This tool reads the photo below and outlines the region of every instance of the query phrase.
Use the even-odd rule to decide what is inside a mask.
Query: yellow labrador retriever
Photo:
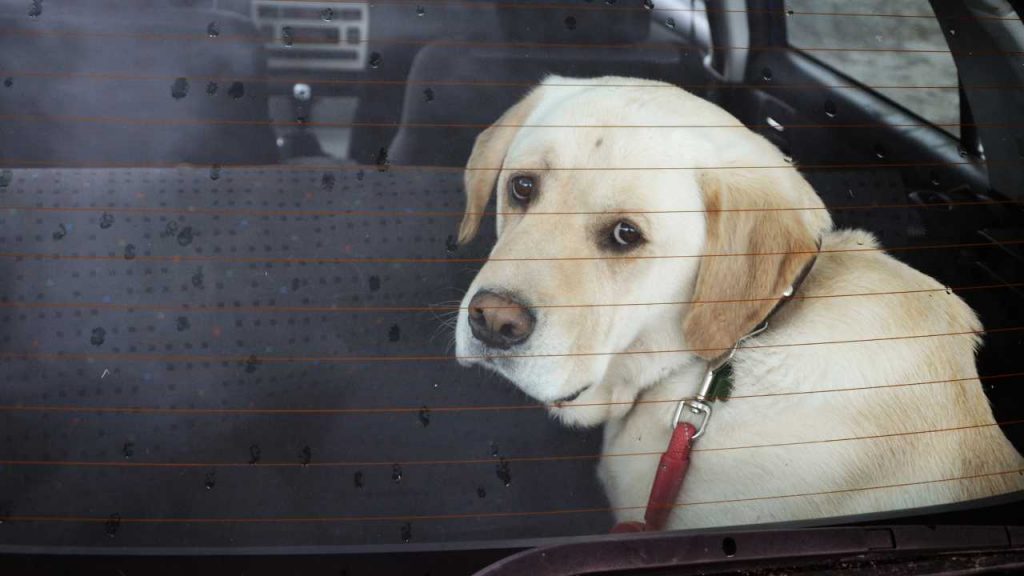
[[[455,333],[460,363],[489,367],[547,406],[552,415],[569,426],[605,426],[599,475],[619,521],[641,519],[660,455],[668,441],[678,400],[696,395],[708,361],[722,355],[763,321],[805,269],[810,270],[794,298],[781,307],[763,332],[742,342],[732,361],[733,398],[716,404],[705,434],[696,442],[689,474],[668,522],[670,528],[708,527],[823,518],[957,502],[1024,489],[1024,461],[996,424],[977,377],[974,355],[983,329],[973,310],[939,283],[885,254],[867,231],[834,229],[820,198],[777,149],[717,106],[668,84],[625,78],[572,79],[551,76],[478,137],[466,171],[467,211],[458,236],[461,244],[473,239],[492,191],[497,192],[497,244],[464,298]]]

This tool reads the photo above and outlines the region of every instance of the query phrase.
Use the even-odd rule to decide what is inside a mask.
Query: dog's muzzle
[[[468,309],[468,321],[474,338],[489,348],[494,349],[507,350],[528,340],[532,334],[536,323],[533,313],[518,299],[510,295],[501,295],[488,290],[479,290],[471,300]]]

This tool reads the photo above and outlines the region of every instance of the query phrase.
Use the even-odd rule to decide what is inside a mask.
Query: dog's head
[[[456,353],[463,365],[480,364],[499,372],[569,425],[593,425],[626,412],[642,390],[687,363],[720,355],[766,315],[815,252],[817,236],[831,224],[819,198],[777,150],[720,108],[668,84],[612,77],[588,80],[549,77],[478,137],[465,173],[467,208],[459,233],[460,244],[473,239],[492,192],[497,192],[497,243],[463,299],[456,330]]]

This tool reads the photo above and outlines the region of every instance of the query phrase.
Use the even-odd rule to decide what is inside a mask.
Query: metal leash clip
[[[706,429],[712,414],[712,405],[709,396],[714,379],[715,372],[731,361],[738,347],[746,340],[758,335],[768,328],[768,323],[765,321],[748,334],[735,343],[726,353],[708,362],[701,386],[695,398],[681,400],[677,406],[671,423],[673,430],[677,427],[683,415],[684,409],[688,409],[691,414],[701,416],[700,422],[696,427],[696,433],[692,436],[694,440],[702,436]]]

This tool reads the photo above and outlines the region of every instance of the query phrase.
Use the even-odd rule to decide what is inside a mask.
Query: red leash
[[[676,500],[681,489],[690,462],[689,455],[697,429],[690,423],[680,422],[674,429],[667,449],[661,457],[651,490],[643,522],[625,522],[617,524],[610,533],[622,533],[663,530],[670,514],[676,505]]]

